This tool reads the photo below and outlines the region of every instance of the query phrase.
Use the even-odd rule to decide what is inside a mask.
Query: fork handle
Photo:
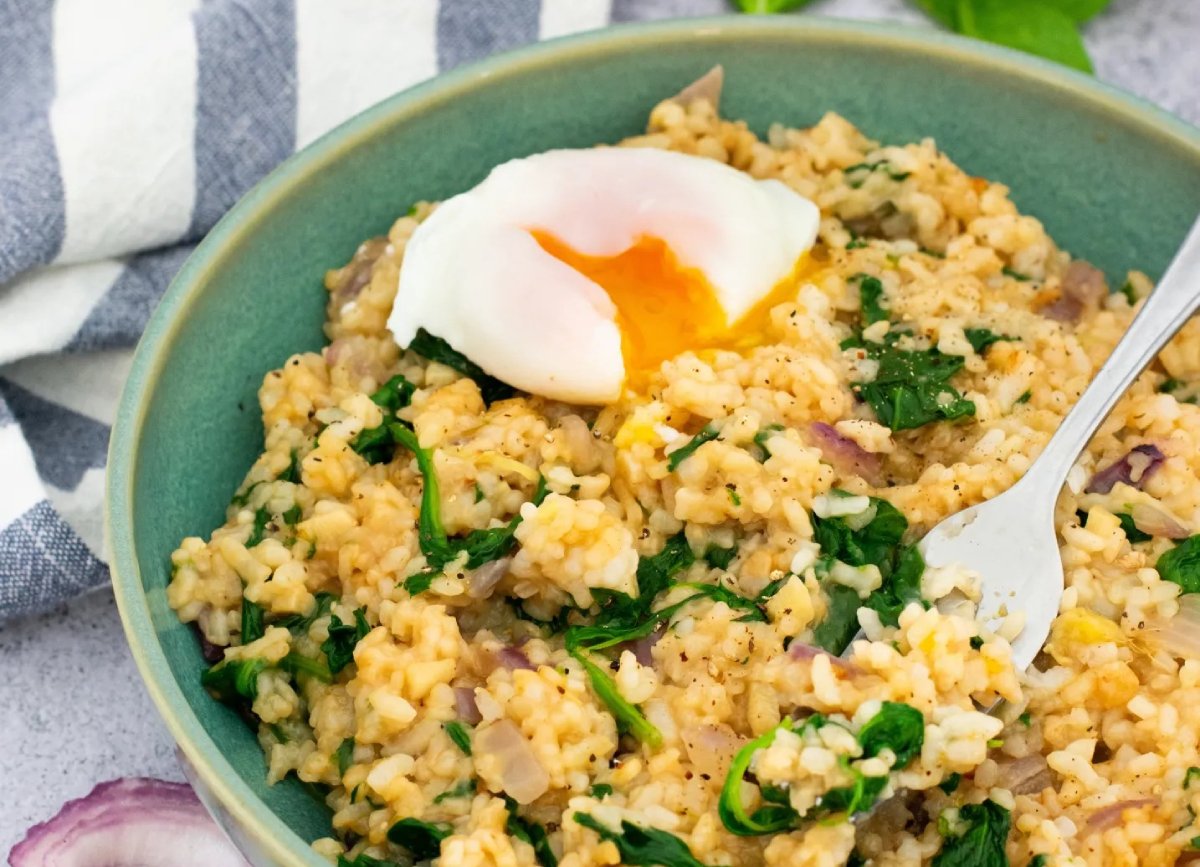
[[[1151,293],[1125,333],[1092,381],[1066,416],[1025,477],[1055,480],[1059,489],[1081,452],[1122,395],[1165,345],[1200,307],[1200,219],[1197,219],[1161,281]],[[1048,497],[1046,501],[1053,503],[1054,497]]]

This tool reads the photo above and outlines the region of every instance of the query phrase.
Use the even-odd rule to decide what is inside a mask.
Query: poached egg
[[[650,148],[595,148],[550,151],[498,165],[479,186],[443,202],[413,233],[404,252],[397,295],[387,324],[398,344],[407,347],[420,327],[444,340],[495,377],[529,393],[580,404],[610,404],[682,351],[735,345],[762,329],[769,307],[795,296],[795,274],[816,236],[820,216],[816,205],[776,180],[760,180],[710,159]]]

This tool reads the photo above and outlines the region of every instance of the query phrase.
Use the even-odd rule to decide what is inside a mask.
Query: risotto
[[[833,113],[808,130],[774,126],[764,141],[703,98],[672,98],[653,108],[646,133],[620,144],[706,156],[757,178],[776,178],[820,206],[818,237],[787,297],[772,307],[752,345],[682,351],[606,406],[573,405],[511,390],[427,332],[401,350],[387,329],[407,240],[437,206],[421,202],[328,275],[327,347],[289,358],[259,389],[266,445],[210,538],[185,538],[173,555],[170,605],[202,634],[208,691],[254,722],[272,783],[292,774],[313,787],[332,811],[332,834],[313,846],[343,867],[432,861],[443,867],[633,865],[939,865],[1172,865],[1200,845],[1198,723],[1200,701],[1200,558],[1200,407],[1200,323],[1190,323],[1121,401],[1073,470],[1056,510],[1067,588],[1047,646],[1028,672],[1014,669],[1008,641],[1020,627],[1018,614],[990,629],[975,618],[979,577],[961,568],[926,568],[914,543],[944,516],[1000,493],[1023,474],[1130,321],[1151,282],[1134,272],[1113,292],[1100,271],[1058,249],[1035,218],[1018,214],[1002,184],[963,173],[932,141],[884,147]]]

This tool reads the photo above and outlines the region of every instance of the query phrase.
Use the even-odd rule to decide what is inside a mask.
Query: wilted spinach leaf
[[[864,274],[858,274],[852,280],[857,280],[859,284],[861,303],[861,314],[863,323],[869,325],[881,321],[887,321],[890,315],[882,302],[884,291],[883,284],[878,278]]]
[[[911,602],[923,602],[920,593],[920,581],[924,571],[924,561],[915,545],[904,545],[902,539],[908,527],[907,518],[887,500],[871,497],[871,506],[875,511],[874,518],[862,528],[854,529],[845,517],[813,518],[814,539],[821,547],[822,561],[837,560],[855,567],[873,565],[878,568],[883,579],[880,587],[861,603],[853,590],[826,581],[825,587],[830,603],[828,616],[813,632],[816,642],[830,652],[841,653],[858,630],[856,610],[862,604],[878,612],[883,623],[895,626],[901,611]],[[830,496],[840,494],[835,489]]]
[[[638,826],[626,820],[622,820],[620,832],[614,832],[587,813],[575,812],[573,818],[577,823],[596,832],[602,839],[613,842],[617,847],[622,863],[634,867],[707,867],[695,858],[682,840],[666,831]]]
[[[894,430],[913,429],[935,421],[956,419],[974,415],[974,403],[964,398],[949,382],[963,367],[964,359],[960,356],[943,354],[935,348],[906,350],[898,348],[897,343],[902,335],[891,331],[882,343],[853,339],[842,344],[848,348],[859,348],[879,364],[874,380],[854,384],[854,389],[872,408],[881,423]]]
[[[387,836],[389,841],[406,849],[415,861],[430,860],[439,857],[441,841],[451,835],[451,826],[441,823],[427,823],[415,818],[405,818],[396,822],[388,829]]]
[[[355,739],[351,737],[343,740],[337,749],[334,754],[335,762],[340,775],[344,775],[346,771],[351,765],[353,761],[353,754],[355,747]]]
[[[1010,341],[1015,339],[1004,335],[997,334],[986,328],[965,328],[964,334],[976,353],[983,354],[987,348],[997,342],[1004,341]]]
[[[251,643],[262,637],[265,630],[265,613],[262,607],[243,596],[241,607],[241,621],[240,640],[243,645]]]
[[[511,397],[517,392],[513,387],[488,374],[464,355],[451,347],[444,339],[431,334],[421,327],[408,348],[429,360],[452,368],[462,375],[473,380],[479,388],[484,401],[488,404]]]
[[[959,809],[959,820],[967,826],[961,834],[947,838],[932,862],[933,867],[1009,867],[1005,847],[1011,823],[1011,813],[993,801],[988,800],[978,804],[968,804]]]
[[[669,471],[674,472],[682,462],[692,455],[701,445],[716,439],[719,435],[719,431],[711,422],[703,427],[690,441],[681,447],[669,453],[667,465]]]
[[[1176,546],[1162,554],[1157,561],[1156,567],[1162,579],[1178,584],[1184,594],[1200,593],[1200,535],[1194,535],[1184,540]]]
[[[219,701],[236,707],[253,703],[258,694],[257,680],[259,675],[269,667],[267,661],[259,657],[249,659],[226,659],[209,668],[201,676],[201,683],[210,694]]]
[[[452,721],[444,724],[444,728],[447,734],[459,749],[467,756],[472,756],[472,747],[470,734],[466,725],[458,721]]]
[[[369,633],[371,628],[366,620],[365,609],[359,608],[354,611],[354,624],[343,623],[335,612],[331,617],[327,638],[320,647],[326,656],[331,674],[337,674],[353,661],[353,651],[358,642]]]
[[[505,800],[509,815],[506,825],[508,834],[529,844],[534,850],[535,857],[541,867],[557,867],[558,861],[550,845],[546,828],[534,821],[521,816],[516,801],[506,796]]]
[[[893,767],[897,769],[905,767],[921,750],[924,740],[924,717],[920,711],[905,703],[884,701],[879,712],[862,727],[857,736],[863,750],[863,757],[875,757],[884,749],[890,749],[896,757]]]

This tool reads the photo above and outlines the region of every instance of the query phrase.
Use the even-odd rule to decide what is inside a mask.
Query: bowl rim
[[[269,809],[244,782],[187,705],[155,633],[135,551],[133,509],[136,456],[153,386],[162,370],[171,341],[184,322],[189,308],[202,294],[209,274],[225,260],[236,237],[256,227],[292,187],[387,126],[400,123],[491,81],[640,45],[737,39],[882,45],[924,56],[933,55],[1051,87],[1075,99],[1123,116],[1145,136],[1167,140],[1200,159],[1200,130],[1147,101],[1054,62],[941,31],[887,22],[850,21],[812,16],[723,16],[622,24],[535,43],[445,72],[400,92],[354,116],[289,157],[252,188],[214,226],[183,265],[155,309],[140,340],[118,406],[108,452],[105,529],[114,593],[129,646],[144,684],[174,740],[199,777],[257,848],[279,863],[326,865],[292,828]]]

